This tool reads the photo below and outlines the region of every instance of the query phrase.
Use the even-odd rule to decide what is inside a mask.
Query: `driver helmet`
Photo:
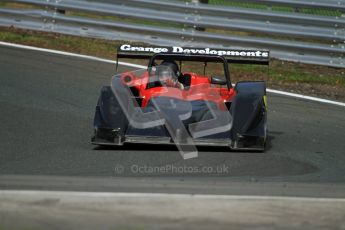
[[[164,81],[168,79],[176,79],[179,77],[180,73],[179,68],[175,61],[165,60],[159,66],[158,72],[158,76],[161,81]]]

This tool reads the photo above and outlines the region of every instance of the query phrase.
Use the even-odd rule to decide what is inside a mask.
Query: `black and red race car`
[[[98,145],[121,145],[127,143],[176,144],[183,153],[185,158],[194,157],[196,145],[217,146],[227,146],[235,150],[249,150],[264,151],[267,135],[267,118],[266,87],[264,81],[239,82],[233,87],[230,77],[230,68],[232,63],[255,64],[269,65],[269,52],[257,50],[239,50],[200,48],[170,47],[142,47],[125,44],[119,47],[117,58],[148,59],[148,68],[120,73],[113,77],[111,85],[103,87],[96,109],[94,121],[95,134],[92,138],[92,143]]]

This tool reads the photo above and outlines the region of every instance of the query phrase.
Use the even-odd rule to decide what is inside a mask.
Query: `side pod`
[[[265,82],[238,82],[235,87],[237,94],[231,106],[231,113],[233,117],[233,125],[231,133],[231,148],[238,150],[249,150],[264,151],[267,134],[267,113],[265,101],[266,93],[266,87]]]
[[[112,91],[110,86],[102,86],[101,92],[96,108],[94,120],[94,127],[95,131],[94,135],[91,140],[92,144],[103,145],[123,145],[124,135],[128,126],[128,121],[119,104],[115,96]]]

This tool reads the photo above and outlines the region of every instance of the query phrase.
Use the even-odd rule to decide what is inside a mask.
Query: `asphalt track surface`
[[[99,148],[90,144],[94,110],[102,85],[108,85],[115,70],[115,65],[59,55],[0,46],[0,188],[11,189],[45,189],[103,191],[196,193],[236,194],[259,194],[345,197],[345,107],[336,106],[270,94],[268,95],[269,105],[269,144],[266,153],[240,152],[231,152],[226,148],[199,148],[199,157],[184,161],[174,146],[129,145],[113,148]],[[154,167],[176,168],[174,172],[149,171]],[[201,171],[204,166],[209,168],[205,171]],[[122,71],[129,68],[120,67]],[[191,170],[192,166],[199,170]]]

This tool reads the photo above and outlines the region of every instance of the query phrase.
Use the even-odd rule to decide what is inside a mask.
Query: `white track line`
[[[92,56],[78,54],[67,52],[35,47],[29,46],[10,43],[0,41],[0,45],[4,46],[24,49],[36,51],[44,52],[61,55],[81,58],[89,60],[103,62],[112,64],[116,64],[116,61],[107,59],[100,58]],[[286,96],[312,101],[341,106],[345,107],[345,103],[315,97],[298,94],[282,91],[271,89],[267,89],[267,92],[276,94]],[[146,68],[146,66],[140,65],[124,62],[118,62],[119,66],[120,65],[137,68]]]
[[[315,97],[298,94],[281,91],[272,89],[268,89],[265,91],[272,93],[280,95],[288,96],[297,98],[307,100],[319,102],[324,103],[341,106],[345,107],[345,103],[341,102],[334,101],[326,99],[319,98]]]
[[[100,58],[92,56],[78,54],[67,52],[55,50],[48,49],[35,47],[23,45],[15,44],[11,43],[3,42],[0,41],[0,45],[10,47],[18,48],[35,51],[43,52],[61,55],[81,58],[89,60],[103,62],[112,64],[116,64],[116,61],[107,59]],[[120,65],[137,68],[146,68],[145,66],[141,65],[134,64],[125,62],[119,62],[119,66]]]
[[[71,197],[75,196],[80,197],[110,198],[162,198],[189,199],[193,198],[200,199],[213,199],[236,200],[271,200],[294,201],[307,201],[330,202],[345,202],[345,198],[334,198],[312,197],[305,197],[283,196],[278,196],[240,195],[224,195],[202,194],[183,194],[161,193],[138,193],[116,192],[88,192],[66,191],[55,191],[33,190],[0,190],[0,197],[4,195],[25,196],[38,196],[43,199],[44,197],[51,196],[56,196],[60,197],[64,196]]]

